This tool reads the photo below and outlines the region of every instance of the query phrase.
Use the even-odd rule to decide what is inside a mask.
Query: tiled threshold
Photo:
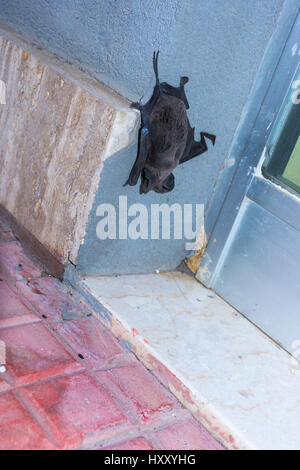
[[[0,450],[82,449],[169,450],[220,450],[224,448],[208,433],[158,380],[126,349],[126,345],[116,339],[95,317],[96,313],[78,292],[49,275],[38,258],[16,239],[12,229],[0,218]],[[105,309],[95,300],[97,313],[105,313]]]
[[[81,286],[107,308],[105,315],[100,314],[100,318],[146,365],[179,399],[209,431],[228,448],[239,449],[300,449],[300,370],[293,364],[291,356],[218,296],[204,287],[191,276],[178,272],[158,274],[86,277]]]

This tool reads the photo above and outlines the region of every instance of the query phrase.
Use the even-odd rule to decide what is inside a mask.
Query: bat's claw
[[[216,138],[216,137],[217,136],[213,135],[211,137],[211,141],[214,147],[215,144]]]
[[[201,132],[200,134],[202,139],[202,135],[203,136],[207,138],[211,141],[213,145],[215,145],[216,137],[215,135],[207,133],[208,132]]]

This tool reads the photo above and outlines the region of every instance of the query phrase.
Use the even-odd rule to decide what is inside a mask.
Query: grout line
[[[43,430],[50,441],[57,447],[61,448],[54,435],[51,431],[51,429],[47,423],[47,416],[43,409],[36,403],[36,405],[33,404],[31,398],[27,397],[25,393],[20,393],[20,390],[15,389],[12,391],[14,395],[23,406],[27,412],[31,415],[34,420]]]
[[[170,411],[166,412],[156,420],[152,422],[148,423],[140,423],[131,430],[123,434],[99,441],[94,444],[90,447],[85,447],[91,449],[99,446],[104,447],[112,446],[119,443],[135,439],[139,437],[144,437],[149,441],[153,439],[152,435],[154,436],[156,432],[160,431],[171,425],[177,424],[186,420],[191,419],[190,413],[185,409],[181,409],[179,413],[177,410],[175,417],[174,412]],[[156,442],[158,445],[158,440],[156,437]],[[151,444],[153,442],[148,442]],[[146,437],[149,436],[149,439]],[[82,446],[79,448],[83,448]]]
[[[101,387],[113,400],[116,405],[120,411],[124,414],[131,424],[135,425],[139,425],[139,418],[133,404],[129,398],[123,396],[121,391],[118,388],[112,381],[107,384],[107,381],[103,380],[96,375],[95,371],[88,371],[88,373]],[[110,371],[104,371],[108,373]]]
[[[79,360],[77,351],[63,337],[60,333],[51,330],[51,324],[63,322],[42,318],[42,313],[24,294],[18,287],[18,282],[28,282],[28,279],[19,280],[5,275],[5,279],[12,290],[30,311],[37,316],[36,320],[25,324],[31,324],[41,321],[49,332],[70,355],[80,367],[76,370],[70,370],[38,379],[26,384],[13,385],[9,384],[10,389],[2,391],[0,395],[12,391],[45,432],[50,439],[56,446],[60,447],[55,436],[55,424],[52,432],[49,423],[48,415],[38,404],[34,404],[26,389],[31,386],[45,383],[63,377],[86,373],[91,376],[102,389],[110,396],[117,407],[134,429],[128,430],[123,430],[126,423],[109,427],[103,429],[103,435],[107,435],[111,431],[119,430],[120,434],[102,439],[100,434],[99,439],[91,437],[93,445],[87,437],[77,448],[89,448],[109,446],[122,441],[143,436],[155,447],[161,448],[159,441],[155,434],[159,430],[182,421],[193,419],[193,415],[189,409],[181,404],[176,396],[164,382],[164,378],[149,368],[146,362],[140,356],[134,345],[129,353],[122,343],[122,334],[125,327],[118,321],[123,330],[117,335],[113,324],[111,329],[100,313],[86,298],[83,292],[87,292],[101,307],[101,303],[93,295],[81,279],[78,286],[72,286],[75,295],[73,299],[75,303],[83,301],[92,311],[93,317],[100,321],[104,328],[111,332],[122,348],[123,353],[116,356],[110,361],[104,361],[101,366],[90,367]],[[96,373],[101,371],[109,373],[116,367],[123,367],[136,361],[147,370],[155,382],[161,386],[168,395],[172,396],[174,402],[171,408],[152,415],[148,422],[143,422],[131,399],[126,396],[113,381],[102,380]],[[32,280],[45,278],[45,275],[30,278]],[[22,324],[7,326],[10,328],[22,326]],[[109,311],[112,318],[116,321],[113,312]],[[29,257],[33,264],[38,264]],[[82,320],[89,320],[83,316]]]
[[[132,338],[129,326],[120,319],[113,308],[110,306],[110,312],[112,323],[110,327],[104,322],[102,317],[97,315],[98,320],[109,329],[119,342],[123,340],[130,342],[131,351],[139,362],[153,375],[154,379],[176,399],[201,426],[220,444],[225,448],[236,449],[244,449],[245,447],[242,441],[238,438],[231,440],[230,430],[224,427],[224,432],[220,433],[219,422],[215,423],[216,417],[214,412],[210,406],[203,406],[203,404],[198,398],[194,397],[193,393],[186,384],[169,369],[169,366],[156,357],[154,353],[144,343],[140,337],[136,339]],[[101,304],[101,298],[100,300],[86,284],[84,289],[88,289],[90,294]],[[82,279],[78,284],[83,283]]]

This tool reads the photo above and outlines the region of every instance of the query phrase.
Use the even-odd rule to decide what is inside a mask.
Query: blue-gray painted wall
[[[136,155],[136,144],[109,158],[105,164],[94,206],[90,218],[85,242],[79,251],[78,265],[82,271],[95,273],[140,272],[175,268],[188,253],[184,249],[185,240],[176,240],[99,241],[96,237],[96,206],[103,202],[116,204],[120,194],[128,196],[128,204],[142,202],[148,205],[153,202],[203,203],[207,208],[213,192],[218,194],[217,205],[221,206],[227,187],[225,178],[220,179],[220,169],[224,161],[233,163],[235,155],[228,154],[244,109],[251,92],[259,66],[275,28],[284,0],[163,0],[102,0],[63,0],[7,1],[0,0],[0,21],[13,28],[27,38],[86,71],[130,99],[135,100],[144,96],[144,101],[150,96],[154,82],[151,59],[153,50],[160,48],[159,72],[161,80],[177,85],[181,75],[188,75],[190,80],[186,87],[187,94],[190,105],[189,118],[197,136],[201,130],[216,133],[217,137],[216,145],[202,156],[175,169],[176,186],[174,191],[166,195],[151,194],[140,196],[137,188],[122,188]],[[208,215],[208,232],[214,224],[218,211],[214,206]],[[226,165],[223,174],[234,172],[235,166]]]
[[[148,62],[148,58],[152,56],[153,50],[158,48],[165,49],[184,3],[182,0],[8,0],[0,0],[0,20],[42,47],[56,54],[71,63],[88,72],[125,96],[134,100],[145,92],[145,88],[149,88],[151,80],[151,66]]]

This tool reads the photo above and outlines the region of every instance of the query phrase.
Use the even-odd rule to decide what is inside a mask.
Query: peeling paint
[[[206,280],[210,278],[211,273],[209,269],[209,264],[210,266],[211,261],[207,253],[208,252],[206,252],[203,257],[201,268],[199,265],[198,273],[197,271],[196,277],[199,281],[205,283]]]
[[[195,254],[185,259],[184,261],[188,268],[195,274],[197,273],[200,263],[205,252],[205,251],[207,244],[207,239],[205,231],[204,226],[202,226],[198,236],[195,244],[198,249],[196,249]]]

